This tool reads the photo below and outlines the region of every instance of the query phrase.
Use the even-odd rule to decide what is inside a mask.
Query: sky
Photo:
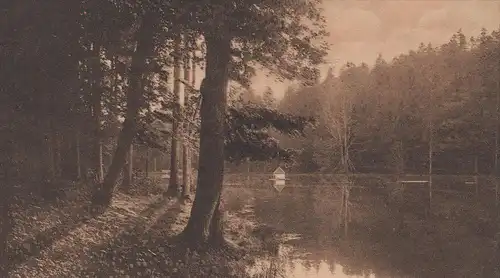
[[[498,29],[500,25],[500,0],[345,0],[323,0],[324,15],[327,21],[327,28],[331,35],[327,39],[331,47],[327,58],[328,63],[321,67],[323,79],[330,67],[338,69],[347,62],[373,64],[379,53],[389,62],[394,57],[407,52],[412,49],[416,49],[421,42],[430,43],[436,46],[445,43],[460,29],[468,37],[478,35],[483,27],[490,31]],[[265,73],[260,73],[253,79],[252,86],[256,92],[263,92],[267,87],[271,87],[277,99],[282,98],[286,89],[290,82],[281,83],[276,81],[274,77],[266,77]],[[204,74],[200,71],[197,75],[198,86]]]
[[[329,65],[325,65],[322,69],[322,74],[326,75],[327,69],[331,66],[337,68],[349,61],[358,64],[362,62],[372,65],[379,53],[386,59],[390,60],[394,57],[407,52],[411,49],[416,49],[421,42],[430,43],[437,46],[448,41],[454,33],[461,29],[466,36],[477,36],[483,27],[491,31],[500,27],[500,0],[448,0],[444,1],[422,0],[324,0],[324,14],[327,20],[327,25],[330,35],[327,39],[331,46],[328,57]],[[288,84],[275,82],[274,78],[267,78],[262,74],[253,79],[253,86],[256,91],[263,91],[268,85],[272,88],[277,98],[281,98]]]

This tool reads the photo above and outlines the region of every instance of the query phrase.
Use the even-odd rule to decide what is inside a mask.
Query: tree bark
[[[12,199],[10,192],[11,185],[8,179],[8,174],[2,173],[5,180],[2,182],[6,182],[0,187],[0,252],[0,277],[8,277],[8,266],[9,260],[7,252],[7,243],[8,237],[12,229],[11,208],[10,204]],[[1,168],[4,169],[6,165],[2,165]]]
[[[129,181],[131,185],[134,182],[133,177],[133,165],[134,149],[133,144],[130,144],[128,162],[128,167]]]
[[[146,157],[145,170],[145,175],[147,179],[149,177],[150,167],[150,154],[151,152],[149,147],[147,147]]]
[[[142,105],[142,96],[144,91],[143,80],[143,76],[146,66],[146,59],[154,52],[154,41],[153,41],[156,17],[153,13],[144,15],[141,27],[138,31],[137,40],[137,47],[132,58],[132,62],[130,74],[130,83],[127,93],[127,109],[123,126],[118,139],[117,147],[107,174],[102,183],[97,187],[92,200],[92,204],[96,206],[109,206],[111,202],[114,188],[121,170],[125,162],[126,156],[137,130],[137,123],[138,113]]]
[[[47,148],[46,152],[46,156],[48,160],[48,168],[45,174],[45,178],[44,182],[49,180],[53,180],[55,177],[56,173],[55,166],[56,168],[55,161],[55,153],[54,148],[55,150],[55,144],[53,128],[52,121],[50,118],[48,121],[48,131],[46,134],[46,144]]]
[[[121,185],[121,187],[125,189],[130,187],[131,183],[130,173],[129,169],[130,159],[130,155],[126,155],[125,162],[123,166],[123,177]],[[130,149],[127,153],[128,154],[130,153]]]
[[[210,243],[210,235],[215,233],[215,227],[211,230],[212,218],[218,206],[222,189],[224,170],[224,154],[225,122],[227,98],[228,68],[230,57],[231,38],[215,34],[205,36],[207,50],[206,57],[206,74],[200,89],[202,96],[202,100],[200,112],[201,117],[199,162],[196,194],[188,223],[183,233],[186,239],[194,245],[201,245]]]
[[[189,158],[190,159],[189,164],[190,174],[189,172],[190,178],[189,176],[190,186],[190,190],[193,194],[195,191],[195,184],[193,181],[193,173],[192,162],[195,158],[193,156],[193,151],[194,150],[190,149]],[[192,52],[191,67],[191,84],[192,88],[195,88],[196,82],[196,60],[195,62],[196,55],[194,51]],[[194,116],[193,119],[194,121]]]
[[[219,199],[216,205],[212,219],[210,229],[209,239],[209,243],[213,245],[220,245],[224,243],[224,236],[223,221],[222,216],[223,218],[223,212],[221,211],[220,202],[220,196]]]
[[[92,70],[93,70],[92,98],[92,110],[94,134],[93,155],[94,156],[93,167],[95,171],[95,181],[98,183],[102,183],[104,178],[103,155],[102,152],[102,133],[101,129],[102,99],[102,84],[103,74],[101,66],[101,60],[100,55],[101,47],[99,43],[94,43],[93,50],[94,61]]]
[[[499,146],[500,134],[500,81],[500,69],[499,69],[497,82],[496,83],[496,95],[495,128],[495,139],[494,162],[494,166],[493,173],[494,171],[495,191],[495,205],[498,210],[499,203],[499,183],[498,179],[499,165],[499,158],[500,150]]]
[[[174,60],[173,81],[174,87],[173,89],[175,105],[174,105],[172,130],[171,147],[171,163],[169,183],[166,195],[172,197],[177,197],[179,193],[178,171],[179,165],[179,155],[178,157],[179,145],[178,141],[179,135],[179,129],[180,107],[180,74],[181,70],[180,59],[180,40],[181,40],[180,36],[176,36],[174,44]]]
[[[11,130],[2,134],[7,135],[0,138],[0,150],[2,155],[0,157],[0,277],[9,277],[8,273],[9,261],[9,255],[7,252],[7,242],[13,227],[12,210],[12,206],[14,194],[13,193],[14,185],[19,177],[17,174],[20,166],[15,158],[15,154],[20,151],[16,143],[15,134],[12,127],[7,127]],[[7,123],[4,125],[7,126],[11,124]]]
[[[62,146],[61,141],[61,134],[57,131],[53,131],[53,147],[54,155],[53,153],[54,161],[54,177],[57,178],[61,178],[62,176],[62,167],[61,150]]]
[[[76,154],[76,169],[77,179],[79,182],[82,178],[81,164],[80,145],[80,135],[78,131],[76,131],[76,140],[75,144]]]
[[[184,64],[183,62],[184,70],[184,79],[186,83],[184,87],[184,92],[183,127],[183,134],[184,138],[182,146],[182,152],[183,160],[182,158],[183,166],[183,171],[182,198],[189,198],[191,183],[191,162],[189,140],[190,126],[185,107],[188,105],[191,90],[188,86],[190,83],[190,58],[188,52],[184,57]],[[185,39],[185,47],[187,50],[188,43]]]

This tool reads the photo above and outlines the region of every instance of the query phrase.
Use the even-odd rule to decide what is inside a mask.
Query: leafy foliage
[[[227,159],[231,161],[240,161],[245,158],[253,160],[267,160],[279,157],[285,160],[289,160],[295,152],[291,149],[285,149],[280,146],[278,141],[271,135],[270,131],[275,130],[283,134],[290,136],[296,136],[303,135],[306,127],[312,123],[312,119],[278,112],[278,111],[259,105],[246,105],[239,108],[233,107],[229,108],[227,122],[228,130],[227,130],[225,151]]]
[[[483,30],[479,37],[467,39],[459,30],[447,43],[437,47],[421,44],[418,49],[399,56],[388,62],[379,57],[372,68],[362,64],[356,65],[349,63],[340,70],[337,76],[332,73],[324,81],[313,86],[289,89],[280,105],[281,111],[295,112],[299,115],[318,116],[317,128],[307,133],[305,141],[297,140],[287,145],[298,148],[312,145],[312,155],[308,158],[320,163],[325,170],[335,170],[337,162],[324,158],[338,152],[340,141],[339,135],[344,129],[341,115],[347,111],[347,126],[351,133],[350,146],[354,165],[358,171],[393,172],[403,162],[395,157],[403,157],[405,172],[425,172],[428,165],[429,129],[431,125],[435,144],[434,153],[434,170],[443,173],[467,173],[473,170],[473,156],[480,156],[479,167],[486,173],[492,173],[495,157],[495,131],[498,127],[497,95],[500,91],[498,80],[500,47],[499,30],[489,33]],[[341,105],[346,99],[349,105],[345,108]]]

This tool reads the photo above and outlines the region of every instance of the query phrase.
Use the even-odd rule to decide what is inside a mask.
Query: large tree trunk
[[[173,82],[174,86],[173,90],[174,96],[174,105],[172,130],[171,147],[171,163],[169,183],[166,195],[172,197],[178,196],[179,192],[178,172],[179,164],[179,155],[178,157],[179,145],[178,141],[179,135],[179,129],[180,107],[180,74],[181,70],[180,59],[180,40],[181,40],[180,36],[177,36],[174,43],[174,59]]]
[[[200,113],[201,117],[200,142],[199,164],[198,171],[197,188],[194,203],[188,223],[183,233],[187,240],[194,245],[198,245],[210,243],[210,234],[217,231],[211,230],[211,225],[214,212],[217,209],[222,189],[224,166],[224,154],[225,122],[227,99],[228,67],[230,56],[230,50],[231,42],[230,38],[221,36],[220,34],[205,37],[207,50],[206,59],[206,74],[201,86],[202,101]]]
[[[220,196],[219,199],[216,205],[212,219],[210,229],[209,242],[214,245],[220,245],[224,243],[223,224],[223,213],[220,206]]]
[[[151,14],[144,15],[141,27],[138,31],[137,40],[137,48],[132,58],[132,62],[130,74],[130,83],[127,93],[127,110],[124,123],[118,139],[117,147],[110,166],[102,184],[96,188],[92,201],[93,205],[102,206],[107,206],[111,203],[113,191],[120,172],[125,162],[126,156],[137,130],[137,124],[138,112],[142,105],[142,98],[144,89],[143,82],[143,76],[146,66],[146,59],[153,53],[154,49],[153,39],[155,27],[155,15]]]

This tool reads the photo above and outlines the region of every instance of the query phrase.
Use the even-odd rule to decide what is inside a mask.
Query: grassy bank
[[[258,251],[259,245],[250,236],[252,227],[248,222],[234,215],[226,215],[226,234],[232,247],[228,248],[198,252],[190,250],[174,239],[187,223],[192,203],[183,204],[177,201],[164,199],[161,194],[133,194],[117,193],[111,206],[104,214],[92,218],[86,211],[86,196],[76,195],[70,199],[50,205],[43,206],[31,205],[15,215],[16,221],[13,234],[9,243],[11,257],[9,277],[200,277],[244,277],[246,266],[251,260],[251,254]]]

